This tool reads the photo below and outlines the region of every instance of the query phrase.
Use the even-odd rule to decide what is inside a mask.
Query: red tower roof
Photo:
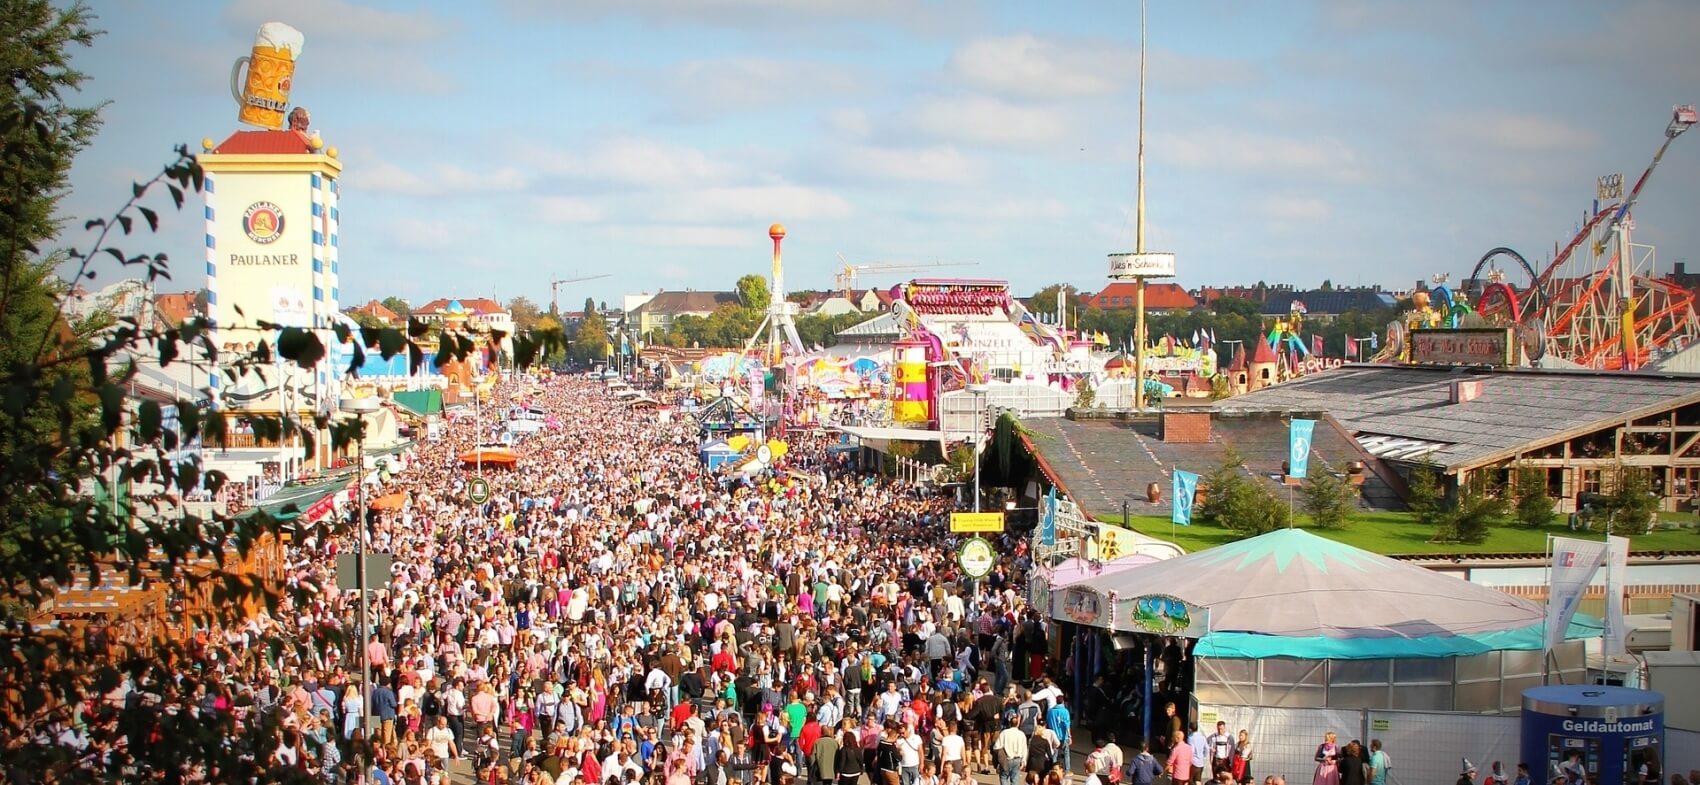
[[[1253,364],[1267,363],[1268,364],[1274,364],[1278,362],[1277,357],[1273,349],[1266,340],[1260,339],[1256,341],[1257,348],[1252,359]]]
[[[276,131],[264,130],[257,131],[237,131],[213,150],[214,154],[309,154],[314,152],[306,132],[287,130]]]

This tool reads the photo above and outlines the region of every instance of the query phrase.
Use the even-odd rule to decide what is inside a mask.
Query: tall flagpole
[[[1136,189],[1136,226],[1135,253],[1141,255],[1145,253],[1145,113],[1146,89],[1146,50],[1147,32],[1145,0],[1141,0],[1137,160]],[[1145,304],[1146,280],[1144,276],[1136,278],[1135,373],[1135,410],[1142,412],[1145,408],[1145,361],[1146,347]]]

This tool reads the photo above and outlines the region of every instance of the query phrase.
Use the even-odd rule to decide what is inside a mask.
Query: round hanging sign
[[[991,572],[996,562],[996,553],[990,541],[980,537],[974,537],[963,543],[958,554],[959,565],[967,576],[974,579],[983,578]]]
[[[467,492],[468,499],[475,504],[481,505],[489,501],[491,494],[491,490],[488,481],[480,476],[470,481],[468,485]]]

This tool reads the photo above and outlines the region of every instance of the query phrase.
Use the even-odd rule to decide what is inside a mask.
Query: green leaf
[[[410,343],[398,329],[387,328],[379,331],[377,343],[382,357],[387,360],[402,352]]]
[[[129,235],[132,229],[133,221],[129,216],[120,213],[116,218],[124,234]]]
[[[415,339],[423,337],[430,331],[430,324],[417,318],[410,316],[407,329],[408,337]]]
[[[175,205],[176,209],[182,209],[184,202],[184,195],[182,189],[175,185],[168,185],[168,189]],[[198,183],[197,190],[199,190]]]
[[[292,361],[302,368],[312,368],[327,355],[325,347],[315,332],[296,327],[290,327],[283,330],[278,340],[278,355],[284,359]]]
[[[137,208],[149,226],[150,230],[157,233],[159,226],[159,219],[156,212],[144,206],[138,206]]]
[[[407,346],[409,357],[410,374],[416,374],[420,372],[425,363],[423,352],[417,344],[408,341]]]
[[[101,424],[105,433],[110,434],[117,431],[122,422],[125,389],[119,385],[108,383],[99,388],[98,395],[101,406]]]
[[[160,435],[162,424],[162,412],[159,403],[148,399],[139,406],[137,416],[140,438],[144,443],[156,440]]]

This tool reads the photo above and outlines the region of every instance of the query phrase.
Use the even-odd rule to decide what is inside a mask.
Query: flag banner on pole
[[[1321,357],[1324,353],[1324,345],[1322,336],[1313,334],[1312,341],[1312,354]]]
[[[1177,469],[1173,471],[1172,492],[1172,522],[1181,525],[1190,525],[1197,488],[1200,477],[1194,473]]]
[[[1056,490],[1054,486],[1048,492],[1046,498],[1045,513],[1041,523],[1040,534],[1040,544],[1047,547],[1054,547],[1056,543],[1056,522],[1057,500]]]
[[[1379,343],[1378,334],[1372,333],[1370,337],[1369,336],[1371,350],[1379,350]]]
[[[1578,604],[1604,562],[1606,555],[1606,543],[1559,537],[1552,539],[1552,560],[1545,628],[1546,647],[1550,649],[1565,639],[1565,634],[1576,612]]]
[[[1347,337],[1347,356],[1354,359],[1358,358],[1358,346],[1359,340],[1355,338]]]
[[[1289,477],[1303,478],[1307,477],[1308,457],[1310,452],[1315,421],[1306,419],[1293,419],[1290,424],[1289,445]]]
[[[1606,544],[1606,565],[1607,571],[1605,629],[1602,639],[1603,654],[1612,655],[1628,654],[1626,642],[1627,632],[1624,616],[1624,584],[1630,540],[1626,537],[1608,536]]]

